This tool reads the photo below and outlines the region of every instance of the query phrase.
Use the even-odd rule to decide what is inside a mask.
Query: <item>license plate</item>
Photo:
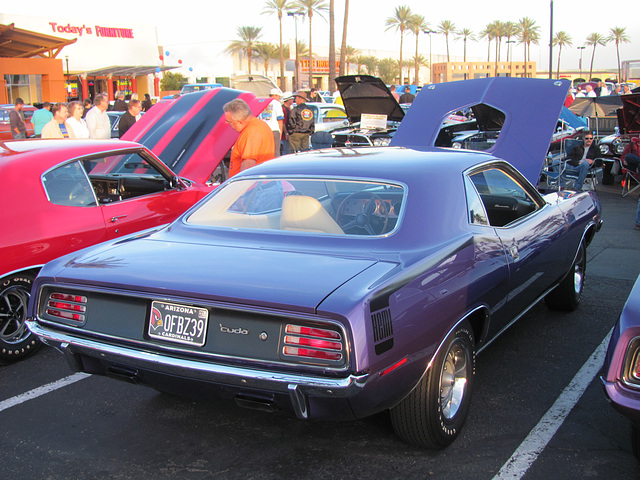
[[[150,337],[167,341],[197,346],[203,346],[205,342],[207,329],[209,312],[207,309],[185,305],[176,304],[159,301],[153,301],[151,311],[148,332]]]

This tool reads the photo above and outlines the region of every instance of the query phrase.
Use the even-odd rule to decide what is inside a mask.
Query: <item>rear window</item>
[[[217,190],[211,197],[186,219],[188,224],[254,230],[276,230],[321,235],[342,235],[375,236],[387,235],[396,229],[402,216],[405,193],[404,186],[386,183],[354,180],[302,179],[275,178],[271,179],[245,179],[231,182]]]

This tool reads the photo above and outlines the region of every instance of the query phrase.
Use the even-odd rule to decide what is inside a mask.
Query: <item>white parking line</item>
[[[76,373],[72,375],[34,389],[0,402],[0,412],[17,405],[64,387],[74,383],[90,376],[90,374],[82,373]]]
[[[552,438],[602,367],[612,329],[563,391],[555,402],[521,444],[511,457],[492,480],[512,480],[521,479]]]

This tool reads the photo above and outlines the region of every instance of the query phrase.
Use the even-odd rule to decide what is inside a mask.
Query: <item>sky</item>
[[[75,18],[89,22],[97,20],[134,24],[138,22],[157,27],[159,43],[175,57],[180,57],[184,65],[204,65],[218,55],[232,41],[238,38],[236,31],[239,26],[263,26],[261,40],[277,44],[279,40],[278,16],[263,14],[267,0],[192,0],[186,3],[163,0],[147,1],[133,0],[105,9],[105,4],[98,2],[82,2],[82,8],[61,13],[60,4],[49,0],[28,0],[29,8],[26,12],[19,2],[4,2],[1,13]],[[394,30],[386,30],[385,20],[393,15],[396,6],[405,5],[410,7],[413,13],[422,14],[433,30],[443,20],[450,20],[458,28],[467,28],[476,33],[495,20],[517,22],[524,17],[529,17],[540,27],[541,45],[532,47],[531,59],[537,62],[538,71],[548,71],[551,0],[528,0],[524,2],[509,0],[454,0],[456,2],[415,0],[392,2],[381,0],[350,0],[347,44],[367,55],[371,50],[385,51],[390,56],[399,52],[400,34]],[[573,38],[573,46],[563,49],[561,56],[561,69],[578,69],[581,47],[588,35],[595,32],[608,36],[610,28],[624,27],[631,43],[620,46],[621,60],[640,60],[640,50],[633,45],[640,40],[640,24],[633,15],[624,15],[619,8],[611,8],[611,4],[589,0],[553,0],[553,26],[555,32],[563,30]],[[314,15],[312,23],[314,53],[328,47],[329,28],[327,12],[323,18]],[[615,45],[596,47],[594,68],[617,69]],[[487,41],[481,40],[467,43],[467,59],[487,60]],[[335,0],[336,16],[336,46],[340,47],[345,0]],[[446,45],[443,35],[431,35],[431,51],[436,62],[436,55],[446,55]],[[283,22],[283,39],[286,43],[296,37],[293,17],[284,17]],[[405,60],[414,56],[416,40],[414,34],[405,34],[403,53]],[[449,38],[450,55],[462,58],[463,41]],[[298,21],[298,39],[308,43],[309,25],[307,19]],[[419,39],[419,53],[429,58],[429,36],[423,34]],[[584,70],[588,70],[593,49],[588,47],[582,51]],[[514,60],[522,59],[523,46],[515,44],[513,48]],[[557,67],[557,47],[554,51],[553,70]]]

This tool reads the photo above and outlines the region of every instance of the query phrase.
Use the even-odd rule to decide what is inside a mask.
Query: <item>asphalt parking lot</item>
[[[640,271],[640,232],[633,229],[638,196],[620,197],[620,187],[599,186],[605,224],[588,250],[587,278],[583,302],[577,311],[567,314],[549,311],[541,302],[477,358],[478,377],[468,420],[460,438],[445,451],[425,451],[406,445],[394,436],[388,415],[383,414],[355,422],[313,422],[239,408],[226,401],[200,401],[172,396],[104,378],[72,375],[61,355],[47,347],[25,361],[0,368],[0,462],[2,478],[75,479],[277,479],[281,478],[488,479],[500,478],[551,479],[628,479],[640,477],[640,463],[631,453],[628,422],[606,403],[596,373],[579,374],[583,365],[599,367],[597,354],[613,326]],[[585,384],[584,393],[568,385],[578,376]],[[514,452],[527,452],[528,445],[534,446],[524,460]],[[566,393],[577,393],[575,407]],[[556,407],[559,402],[567,413],[566,419]],[[504,464],[519,467],[501,471]],[[67,378],[67,385],[54,383]]]

